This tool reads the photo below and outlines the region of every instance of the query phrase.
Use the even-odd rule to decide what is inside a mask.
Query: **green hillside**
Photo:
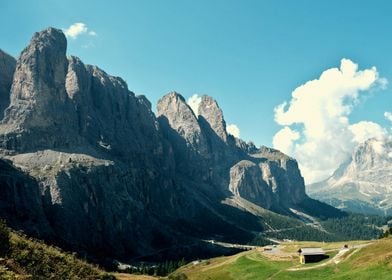
[[[208,280],[217,279],[227,280],[280,279],[354,279],[358,280],[363,279],[392,279],[392,237],[374,241],[356,241],[345,243],[321,243],[315,242],[285,243],[280,245],[271,252],[265,251],[262,248],[241,253],[233,256],[217,258],[203,261],[197,264],[189,264],[181,268],[169,277],[173,279]],[[330,257],[320,263],[300,265],[296,251],[301,247],[322,247]],[[338,252],[347,243],[349,247],[349,250]]]
[[[287,242],[266,250],[262,247],[227,257],[221,257],[188,264],[182,267],[168,277],[158,278],[150,276],[123,274],[117,273],[113,276],[105,273],[97,267],[80,260],[73,254],[66,253],[58,248],[46,245],[39,241],[27,237],[18,233],[11,232],[0,222],[0,279],[112,279],[137,280],[163,279],[176,280],[216,280],[291,279],[392,279],[392,237],[377,240],[367,241],[333,242],[329,243],[319,242]],[[329,258],[319,263],[300,265],[297,250],[302,247],[322,247],[326,252]],[[340,251],[347,244],[348,250]]]
[[[105,273],[98,268],[92,265],[78,259],[75,255],[64,252],[58,248],[44,244],[44,243],[27,237],[23,235],[9,231],[0,220],[0,279],[29,279],[33,280],[54,279],[68,279],[92,279],[100,279],[105,280],[116,279],[115,277]]]

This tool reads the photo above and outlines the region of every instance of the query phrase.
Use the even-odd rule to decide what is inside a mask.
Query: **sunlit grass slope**
[[[10,239],[8,253],[0,258],[0,279],[35,279],[39,280],[48,279],[91,279],[100,279],[105,280],[115,279],[115,277],[105,273],[97,267],[87,263],[77,258],[74,254],[70,254],[63,251],[56,247],[49,246],[40,241],[35,240],[16,233],[10,233]]]
[[[279,254],[275,255],[269,255],[262,252],[262,250],[253,250],[228,257],[224,257],[207,260],[195,265],[189,264],[176,271],[171,278],[198,280],[207,279],[243,280],[264,279],[353,279],[357,280],[364,279],[392,279],[392,238],[373,241],[368,246],[361,248],[352,247],[361,244],[365,244],[370,241],[362,241],[348,242],[350,250],[341,255],[337,264],[333,258],[345,243],[322,243],[312,242],[290,243],[283,244]],[[299,247],[323,247],[331,257],[324,261],[324,265],[316,264],[312,264],[300,265],[296,253]],[[295,271],[292,269],[300,269]]]

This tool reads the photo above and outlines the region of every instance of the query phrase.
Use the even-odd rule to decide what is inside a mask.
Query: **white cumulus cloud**
[[[386,130],[376,123],[368,121],[360,121],[360,122],[350,125],[349,128],[353,135],[353,141],[357,143],[361,143],[364,142],[371,137],[371,138],[375,138],[380,139],[384,138],[387,134]]]
[[[75,39],[79,36],[85,34],[87,34],[91,36],[97,36],[97,33],[94,31],[89,29],[85,23],[79,22],[73,24],[66,29],[63,29],[65,35],[70,38]]]
[[[228,124],[230,125],[227,125],[226,129],[228,134],[229,134],[237,138],[240,138],[240,130],[237,125],[233,124]]]
[[[293,130],[289,127],[285,126],[285,127],[275,134],[273,138],[273,146],[275,147],[279,147],[279,150],[287,154],[291,154],[292,153],[293,145],[294,141],[299,139],[300,138],[300,134],[296,131]]]
[[[384,115],[385,119],[386,119],[391,122],[392,122],[392,113],[390,112],[384,112]]]
[[[349,116],[363,95],[368,91],[374,89],[385,88],[387,80],[379,77],[379,73],[375,67],[363,70],[358,70],[358,65],[348,59],[342,59],[340,68],[333,68],[325,70],[318,79],[309,81],[295,89],[292,93],[292,97],[289,103],[285,102],[275,107],[275,121],[284,127],[276,133],[273,139],[273,146],[294,157],[298,160],[302,173],[307,183],[311,183],[328,177],[351,153],[355,145],[369,138],[376,137],[383,137],[387,132],[376,123],[366,121],[350,124]]]
[[[199,94],[195,94],[188,98],[187,103],[191,108],[196,116],[198,116],[198,109],[201,102],[201,96],[197,95]]]

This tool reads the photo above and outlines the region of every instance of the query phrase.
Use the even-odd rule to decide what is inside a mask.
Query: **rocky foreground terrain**
[[[326,202],[336,207],[354,212],[376,214],[388,216],[392,214],[392,142],[388,139],[370,139],[365,142],[357,146],[349,160],[338,168],[331,177],[321,182],[308,186],[307,189],[311,196]]]
[[[296,161],[278,151],[265,147],[258,148],[228,134],[223,114],[214,98],[204,96],[197,112],[193,112],[181,95],[172,91],[158,101],[156,116],[152,111],[150,102],[143,96],[134,95],[121,78],[111,76],[95,66],[85,65],[79,58],[66,56],[67,41],[61,30],[49,28],[35,34],[17,60],[0,50],[0,109],[4,117],[0,125],[0,215],[12,227],[68,248],[93,255],[124,259],[147,256],[167,255],[175,251],[176,256],[194,254],[201,255],[216,250],[204,244],[204,239],[243,243],[251,242],[259,232],[278,230],[282,225],[294,221],[298,223],[308,217],[335,217],[343,215],[339,210],[309,198],[305,192],[305,186]]]

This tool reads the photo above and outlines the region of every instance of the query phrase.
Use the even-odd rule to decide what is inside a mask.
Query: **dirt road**
[[[371,244],[372,243],[368,243],[364,244],[356,245],[351,248],[344,248],[339,250],[339,251],[334,257],[327,261],[319,264],[307,267],[302,267],[304,266],[299,267],[295,267],[287,269],[289,271],[308,270],[319,268],[325,266],[332,264],[337,264],[341,262],[341,261],[350,257],[362,248],[367,246]],[[347,252],[350,252],[348,251],[352,251],[350,254],[345,257],[344,257]]]

